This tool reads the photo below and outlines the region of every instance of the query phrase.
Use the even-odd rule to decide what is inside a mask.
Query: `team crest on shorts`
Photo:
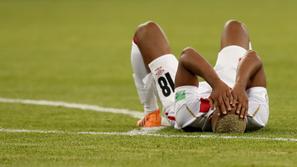
[[[184,89],[183,91],[180,91],[176,92],[175,96],[175,100],[178,101],[182,100],[186,98],[186,94]]]
[[[155,70],[155,75],[158,77],[162,76],[165,70],[161,67],[163,66],[161,66],[156,69]]]

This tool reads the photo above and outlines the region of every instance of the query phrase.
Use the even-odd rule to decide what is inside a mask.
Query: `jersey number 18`
[[[173,91],[174,93],[174,83],[171,77],[169,72],[168,72],[164,74],[166,75],[164,76],[160,76],[162,77],[158,78],[158,83],[160,87],[162,90],[163,95],[166,97],[168,97]]]

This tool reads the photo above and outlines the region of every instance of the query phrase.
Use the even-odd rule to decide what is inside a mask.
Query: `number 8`
[[[166,77],[162,76],[159,78],[158,79],[158,83],[160,87],[162,90],[163,95],[166,97],[167,97],[172,93],[170,92],[174,92],[174,83],[168,71],[166,74],[165,72],[165,76]],[[169,87],[168,85],[169,82]]]

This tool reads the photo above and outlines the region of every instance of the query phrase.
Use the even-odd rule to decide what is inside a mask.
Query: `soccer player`
[[[221,49],[218,55],[216,64],[214,68],[196,51],[191,48],[184,49],[178,61],[171,52],[167,39],[160,26],[153,22],[148,22],[141,25],[137,29],[132,42],[131,61],[136,88],[141,102],[144,106],[144,110],[145,114],[144,118],[138,121],[137,125],[143,127],[152,127],[161,125],[161,121],[160,110],[158,106],[157,97],[160,99],[165,114],[175,128],[187,130],[209,131],[220,132],[242,132],[246,130],[254,130],[262,128],[267,124],[269,113],[268,97],[266,87],[266,80],[262,61],[256,52],[251,50],[251,44],[246,27],[243,23],[235,20],[231,20],[226,22],[221,38]],[[201,76],[205,81],[197,82]]]

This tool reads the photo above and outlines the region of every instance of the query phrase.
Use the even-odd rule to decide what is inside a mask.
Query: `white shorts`
[[[210,110],[208,101],[203,99],[206,99],[210,96],[212,89],[207,82],[200,82],[198,87],[194,86],[182,86],[175,89],[175,111],[174,109],[175,117],[175,128],[182,129],[190,127],[198,130],[205,131],[210,131],[211,129],[210,122],[208,118],[214,111]],[[268,120],[269,112],[269,105],[268,98],[267,89],[263,87],[254,87],[247,90],[247,93],[249,102],[248,117],[247,130],[255,130],[263,127],[267,124]],[[219,52],[218,57],[216,64],[214,68],[221,80],[223,80],[228,86],[233,87],[235,83],[236,72],[238,64],[241,58],[245,55],[247,51],[245,49],[238,46],[229,46],[224,48]]]

